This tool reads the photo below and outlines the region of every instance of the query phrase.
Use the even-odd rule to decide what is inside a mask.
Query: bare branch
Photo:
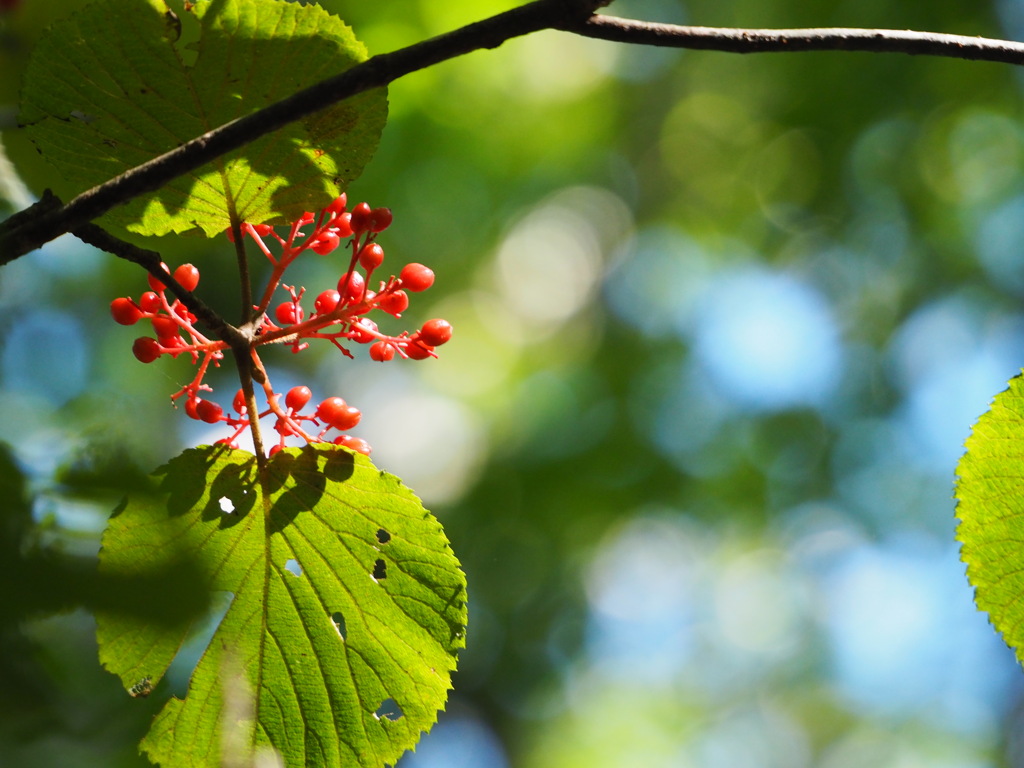
[[[565,25],[558,28],[584,36],[616,42],[740,53],[813,51],[838,51],[888,52],[987,61],[1020,65],[1024,64],[1024,43],[958,35],[897,30],[834,28],[804,29],[754,29],[683,26],[636,21],[595,14],[580,24]]]

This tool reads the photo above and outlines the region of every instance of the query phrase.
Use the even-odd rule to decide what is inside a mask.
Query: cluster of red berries
[[[327,397],[308,413],[303,413],[313,395],[307,386],[294,387],[283,397],[274,392],[256,348],[269,343],[288,343],[294,353],[305,349],[310,338],[327,339],[349,357],[354,357],[344,342],[368,345],[370,358],[383,363],[397,356],[419,360],[436,356],[436,348],[451,339],[452,326],[443,319],[431,319],[414,332],[387,336],[367,314],[379,310],[399,318],[409,305],[409,293],[427,290],[434,282],[433,271],[419,263],[406,264],[398,273],[378,282],[376,291],[369,288],[373,274],[384,262],[384,251],[375,238],[392,223],[392,214],[388,208],[371,208],[364,201],[348,211],[344,193],[316,215],[308,212],[290,226],[289,234],[283,238],[271,226],[241,224],[241,234],[251,237],[272,265],[272,273],[260,302],[256,305],[252,357],[262,382],[267,408],[257,414],[256,419],[272,416],[279,441],[270,450],[271,456],[286,445],[287,438],[295,436],[309,442],[323,442],[331,429],[344,433],[359,423],[362,413],[339,397]],[[252,423],[244,392],[239,390],[232,403],[233,413],[228,413],[217,403],[199,395],[213,390],[202,382],[210,364],[219,365],[228,343],[207,338],[194,327],[197,319],[180,301],[168,299],[165,285],[150,275],[149,290],[137,300],[122,297],[111,302],[111,313],[118,324],[131,325],[148,318],[156,335],[135,340],[132,351],[141,362],[148,363],[165,354],[175,357],[186,352],[198,367],[194,379],[172,396],[172,402],[184,397],[184,410],[191,418],[212,424],[223,422],[234,432],[221,442],[237,448],[237,439]],[[331,254],[347,240],[352,255],[336,286],[318,293],[309,315],[301,303],[306,289],[282,284],[283,273],[301,253]],[[185,290],[193,291],[199,283],[199,270],[187,263],[174,270],[173,277]],[[363,439],[343,433],[332,442],[369,455],[370,448]],[[284,289],[288,298],[269,309],[278,288]],[[279,244],[281,253],[275,257],[266,241]]]

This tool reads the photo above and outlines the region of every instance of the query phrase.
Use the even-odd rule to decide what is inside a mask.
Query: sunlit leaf
[[[58,189],[67,195],[81,192],[223,124],[254,111],[366,59],[366,50],[344,23],[317,6],[274,0],[203,0],[176,15],[162,0],[103,0],[55,24],[34,51],[25,79],[20,120],[43,155],[60,171],[68,185]],[[358,96],[263,138],[106,215],[101,222],[119,224],[142,234],[163,234],[200,228],[210,236],[228,228],[232,215],[252,223],[289,220],[326,203],[359,175],[377,146],[386,117],[386,95],[383,89]]]
[[[141,578],[189,553],[201,563],[209,590],[228,594],[230,604],[194,672],[185,699],[172,698],[157,717],[141,747],[155,763],[178,766],[244,765],[262,750],[278,750],[287,766],[378,766],[394,763],[434,721],[446,698],[465,627],[465,579],[439,524],[394,476],[377,471],[366,457],[331,447],[284,450],[273,457],[262,483],[252,454],[206,447],[187,451],[159,471],[160,482],[150,495],[135,494],[112,519],[103,539],[100,570],[137,571]],[[159,695],[158,683],[193,627],[185,621],[168,628],[131,614],[101,614],[97,617],[101,662],[120,677],[126,689]]]
[[[960,522],[956,535],[962,544],[961,556],[967,567],[968,578],[975,588],[977,606],[987,612],[992,623],[1015,652],[1019,660],[1024,661],[1024,570],[1019,566],[1024,554],[1024,379],[1019,375],[1010,382],[1009,388],[996,396],[989,411],[979,419],[966,443],[967,451],[958,465],[957,512]]]

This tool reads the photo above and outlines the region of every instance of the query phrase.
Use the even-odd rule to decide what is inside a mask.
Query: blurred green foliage
[[[382,240],[391,265],[419,260],[435,269],[439,282],[404,315],[410,326],[435,315],[452,320],[456,336],[436,361],[378,366],[324,352],[269,361],[279,389],[301,382],[359,405],[376,463],[402,477],[441,519],[470,583],[470,626],[450,721],[481,724],[501,740],[499,758],[450,764],[536,766],[979,766],[1019,764],[1019,672],[972,605],[953,546],[952,474],[970,424],[1024,361],[1019,303],[1024,293],[1024,196],[1019,73],[1007,66],[915,57],[844,53],[744,55],[635,49],[546,31],[407,76],[390,87],[391,116],[377,154],[348,196],[394,209],[395,223]],[[0,272],[0,429],[37,495],[32,514],[52,546],[91,555],[114,494],[83,494],[61,483],[59,469],[119,450],[146,471],[191,444],[208,439],[166,404],[189,367],[182,360],[141,367],[129,354],[133,333],[106,320],[107,301],[144,290],[139,269],[62,240]],[[98,672],[88,618],[79,612],[27,624],[17,656],[48,698],[21,700],[20,715],[38,713],[45,728],[3,731],[0,765],[132,765],[131,737],[144,731],[154,702],[185,685],[181,672],[146,701],[128,701],[114,679]],[[750,2],[619,0],[607,11],[636,18],[707,25],[888,27],[1003,37],[1024,35],[1020,3]],[[771,276],[825,307],[796,325],[795,351],[764,338],[765,357],[717,356],[708,320],[736,290],[734,275]],[[375,4],[324,0],[374,52],[390,50],[512,6],[510,2],[392,0],[383,14]],[[0,22],[0,106],[14,107],[18,74],[44,22],[73,8],[70,0],[27,0]],[[204,270],[200,294],[231,315],[238,312],[229,251],[221,241],[148,240],[170,265],[191,260]],[[806,370],[829,354],[832,361],[808,395],[769,400],[773,360]],[[1,137],[25,180],[38,192],[45,169],[10,128]],[[807,327],[831,327],[836,338],[818,356],[799,355]],[[308,290],[337,278],[338,263],[307,264]],[[431,740],[411,760],[430,766]],[[35,316],[33,345],[18,341]],[[225,369],[217,393],[235,391]],[[117,728],[91,727],[100,713]]]

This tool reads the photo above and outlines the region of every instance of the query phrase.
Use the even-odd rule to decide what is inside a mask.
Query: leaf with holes
[[[962,544],[961,557],[967,565],[967,576],[975,588],[977,606],[988,613],[991,621],[1009,646],[1015,649],[1018,660],[1024,661],[1024,573],[1020,566],[1024,553],[1024,379],[1018,375],[1010,383],[1009,388],[996,396],[989,411],[979,419],[966,443],[967,451],[958,464],[956,494],[958,499],[957,514],[960,520],[956,536]]]
[[[34,51],[24,81],[20,121],[39,150],[64,176],[67,186],[52,185],[65,195],[77,194],[223,124],[268,105],[365,60],[366,50],[345,24],[319,7],[277,0],[200,0],[176,15],[162,0],[103,0],[55,24]],[[122,225],[138,233],[158,235],[200,228],[209,236],[225,230],[234,218],[252,223],[289,221],[326,204],[358,176],[376,148],[387,114],[386,91],[379,89],[358,96],[268,135],[102,217],[101,223]]]
[[[261,479],[253,455],[220,447],[188,450],[156,473],[152,492],[132,495],[112,517],[102,542],[100,570],[123,574],[135,571],[142,581],[173,571],[173,564],[187,555],[201,568],[206,589],[229,595],[229,605],[193,673],[184,699],[171,698],[156,718],[141,747],[155,763],[177,766],[220,766],[228,754],[235,765],[251,765],[261,751],[277,750],[286,766],[381,766],[394,763],[432,725],[446,698],[466,624],[466,582],[439,523],[396,478],[375,469],[367,458],[340,448],[315,446],[282,451],[273,457]],[[135,595],[139,610],[97,615],[100,661],[135,695],[159,694],[158,684],[186,638],[196,629],[188,621],[155,623],[144,595]]]

